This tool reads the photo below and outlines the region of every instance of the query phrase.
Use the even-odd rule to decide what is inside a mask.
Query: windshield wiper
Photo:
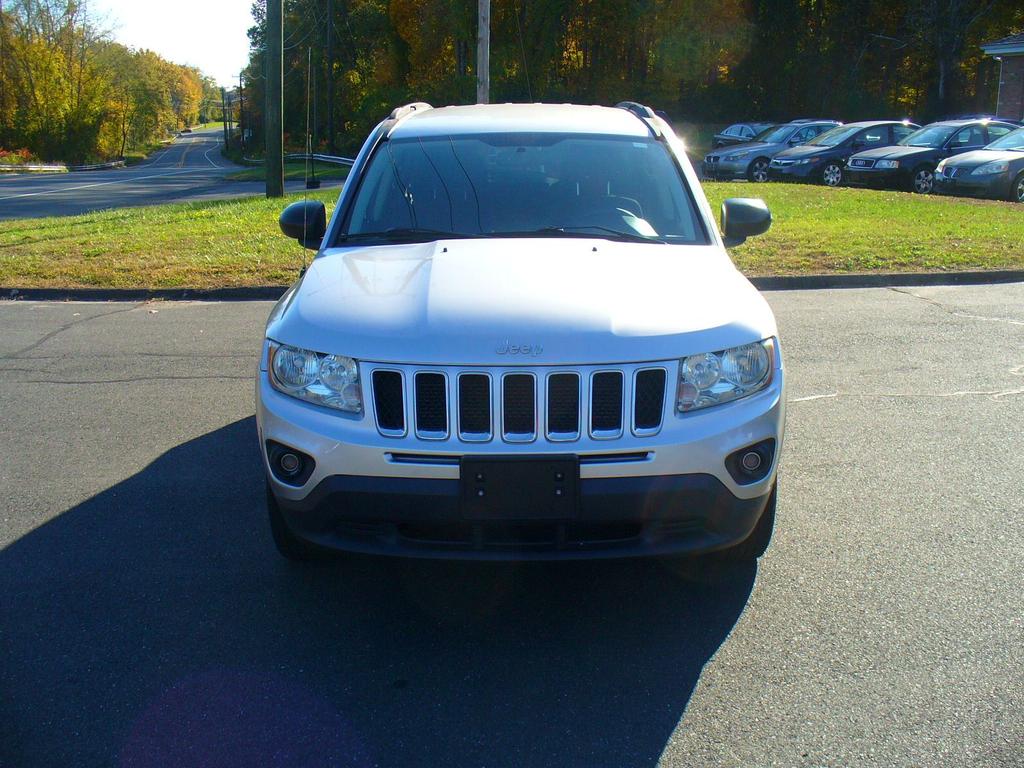
[[[338,243],[368,241],[376,240],[388,242],[416,242],[447,239],[474,238],[486,237],[486,235],[478,234],[461,233],[427,228],[411,227],[407,228],[392,228],[379,232],[364,232],[345,234],[338,238]]]
[[[646,236],[638,233],[628,232],[601,225],[572,225],[568,226],[546,227],[532,230],[505,232],[494,232],[489,234],[494,237],[531,237],[560,236],[574,237],[584,233],[588,230],[597,230],[607,239],[633,242],[662,243],[667,242],[659,236]]]

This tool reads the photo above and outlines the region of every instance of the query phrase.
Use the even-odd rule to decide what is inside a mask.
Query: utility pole
[[[238,123],[240,134],[240,146],[243,156],[246,148],[245,135],[244,104],[243,79],[243,73],[240,73],[238,77],[239,87],[238,91],[239,101],[239,116]]]
[[[266,85],[267,99],[267,112],[265,122],[266,146],[265,158],[266,180],[266,196],[270,198],[283,197],[284,190],[283,143],[283,0],[267,0],[267,47],[266,51],[267,71]]]
[[[229,139],[228,124],[228,115],[226,95],[226,91],[224,87],[221,87],[222,113],[222,123],[224,138],[224,151],[227,152]]]
[[[489,103],[489,84],[490,80],[489,71],[490,25],[490,0],[478,0],[478,27],[477,50],[477,103],[484,104]]]
[[[335,90],[334,86],[333,33],[334,29],[333,0],[327,0],[326,10],[327,28],[326,33],[327,85],[327,113],[326,117],[328,145],[329,154],[335,154],[334,105]]]

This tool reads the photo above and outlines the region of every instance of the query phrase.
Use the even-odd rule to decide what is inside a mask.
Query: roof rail
[[[650,119],[656,116],[654,112],[650,107],[633,101],[621,101],[614,106],[617,108],[624,109],[634,114],[638,117],[646,119]]]
[[[431,104],[424,102],[413,102],[400,107],[393,109],[388,118],[390,120],[398,120],[418,111],[424,111],[432,109]]]

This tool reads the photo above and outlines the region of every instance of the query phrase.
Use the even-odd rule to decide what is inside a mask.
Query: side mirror
[[[298,240],[304,247],[315,250],[320,248],[326,229],[326,212],[324,204],[318,201],[299,201],[288,206],[284,209],[279,218],[279,224],[283,233],[287,236]]]
[[[724,243],[728,248],[742,244],[747,238],[764,233],[770,228],[772,221],[772,216],[767,206],[763,200],[755,198],[729,198],[723,202],[721,212],[721,226]]]

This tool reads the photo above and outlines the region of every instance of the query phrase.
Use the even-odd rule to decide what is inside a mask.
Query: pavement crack
[[[192,381],[215,380],[231,380],[248,381],[254,377],[247,375],[235,375],[213,374],[211,375],[165,375],[139,376],[116,379],[28,379],[19,381],[18,383],[34,384],[80,385],[93,385],[131,383],[150,381]]]
[[[1024,386],[1023,388],[996,390],[961,390],[950,392],[935,393],[921,392],[879,392],[875,393],[863,392],[843,392],[839,391],[789,399],[787,403],[796,403],[827,399],[843,398],[892,399],[940,398],[954,398],[978,396],[997,401],[1007,397],[1019,395],[1024,395]]]
[[[1013,325],[1024,326],[1024,320],[1019,320],[1011,318],[986,316],[969,313],[962,310],[950,307],[934,299],[920,295],[908,290],[895,287],[889,287],[890,291],[909,296],[929,304],[947,313],[952,315],[969,319],[992,322],[1000,322]]]
[[[71,321],[46,334],[31,344],[14,352],[0,356],[0,359],[17,359],[39,347],[60,334],[75,327],[101,318],[134,310],[144,305],[147,302],[140,302],[126,308],[121,308]]]

